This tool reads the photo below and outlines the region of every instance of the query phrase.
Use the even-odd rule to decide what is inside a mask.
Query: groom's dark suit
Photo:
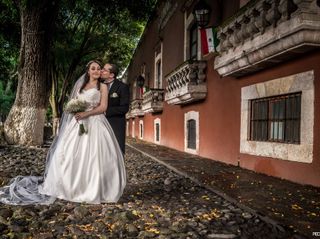
[[[125,116],[129,109],[129,103],[130,99],[129,86],[126,84],[116,79],[115,79],[112,84],[109,90],[108,103],[108,107],[106,113],[106,117],[110,124],[113,130],[118,141],[120,147],[123,153],[125,153],[125,145],[126,123],[126,118]]]

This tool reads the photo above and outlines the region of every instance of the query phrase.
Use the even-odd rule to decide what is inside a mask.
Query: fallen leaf
[[[297,210],[302,210],[302,209],[299,205],[295,204],[291,205],[292,209]]]

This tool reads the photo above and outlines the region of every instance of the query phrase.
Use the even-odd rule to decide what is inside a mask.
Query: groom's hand
[[[78,121],[83,119],[87,117],[88,117],[87,112],[80,112],[75,114],[75,119]]]

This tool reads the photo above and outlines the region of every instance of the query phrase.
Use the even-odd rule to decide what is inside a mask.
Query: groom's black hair
[[[117,65],[109,63],[108,64],[112,67],[109,69],[111,74],[112,72],[114,74],[114,78],[116,79],[119,71]]]

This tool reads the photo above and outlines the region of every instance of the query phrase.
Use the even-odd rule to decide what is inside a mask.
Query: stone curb
[[[238,202],[234,199],[224,193],[223,193],[216,188],[206,185],[201,182],[196,178],[191,176],[186,173],[181,171],[170,165],[147,153],[128,143],[125,144],[134,150],[139,152],[145,156],[149,157],[150,158],[154,161],[158,162],[158,163],[163,165],[169,169],[182,176],[189,179],[198,185],[218,195],[231,203],[235,204],[238,207],[253,214],[263,221],[272,225],[278,228],[283,228],[283,226],[274,220],[249,207],[242,204]]]

